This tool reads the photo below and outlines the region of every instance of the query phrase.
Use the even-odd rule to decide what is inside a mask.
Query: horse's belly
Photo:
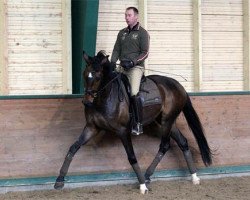
[[[153,121],[154,121],[157,116],[161,113],[161,106],[162,108],[161,104],[154,104],[156,105],[144,106],[143,109],[143,124],[145,125],[149,124]]]

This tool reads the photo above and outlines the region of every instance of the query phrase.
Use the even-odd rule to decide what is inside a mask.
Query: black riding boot
[[[131,97],[131,101],[133,109],[134,116],[134,120],[133,120],[134,122],[132,128],[132,132],[130,132],[134,135],[139,135],[143,133],[142,118],[142,103],[139,95],[135,95]]]

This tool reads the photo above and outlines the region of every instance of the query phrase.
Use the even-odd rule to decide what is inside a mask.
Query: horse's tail
[[[204,164],[207,166],[211,164],[212,164],[212,157],[211,150],[207,142],[202,125],[200,121],[199,117],[194,109],[189,96],[187,94],[187,100],[185,105],[183,109],[183,112],[189,126],[189,127],[192,131],[198,144]]]

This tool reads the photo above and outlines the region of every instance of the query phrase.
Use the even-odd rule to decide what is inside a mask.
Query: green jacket
[[[144,60],[148,57],[149,51],[149,36],[148,32],[137,23],[131,30],[127,27],[119,31],[115,45],[112,53],[111,62],[116,62],[117,60],[128,59],[132,60],[134,63],[134,65],[138,65],[144,67]]]

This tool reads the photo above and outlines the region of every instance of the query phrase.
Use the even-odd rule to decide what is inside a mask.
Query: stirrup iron
[[[143,127],[141,123],[136,123],[132,128],[131,134],[132,132],[132,134],[137,136],[143,133]]]

